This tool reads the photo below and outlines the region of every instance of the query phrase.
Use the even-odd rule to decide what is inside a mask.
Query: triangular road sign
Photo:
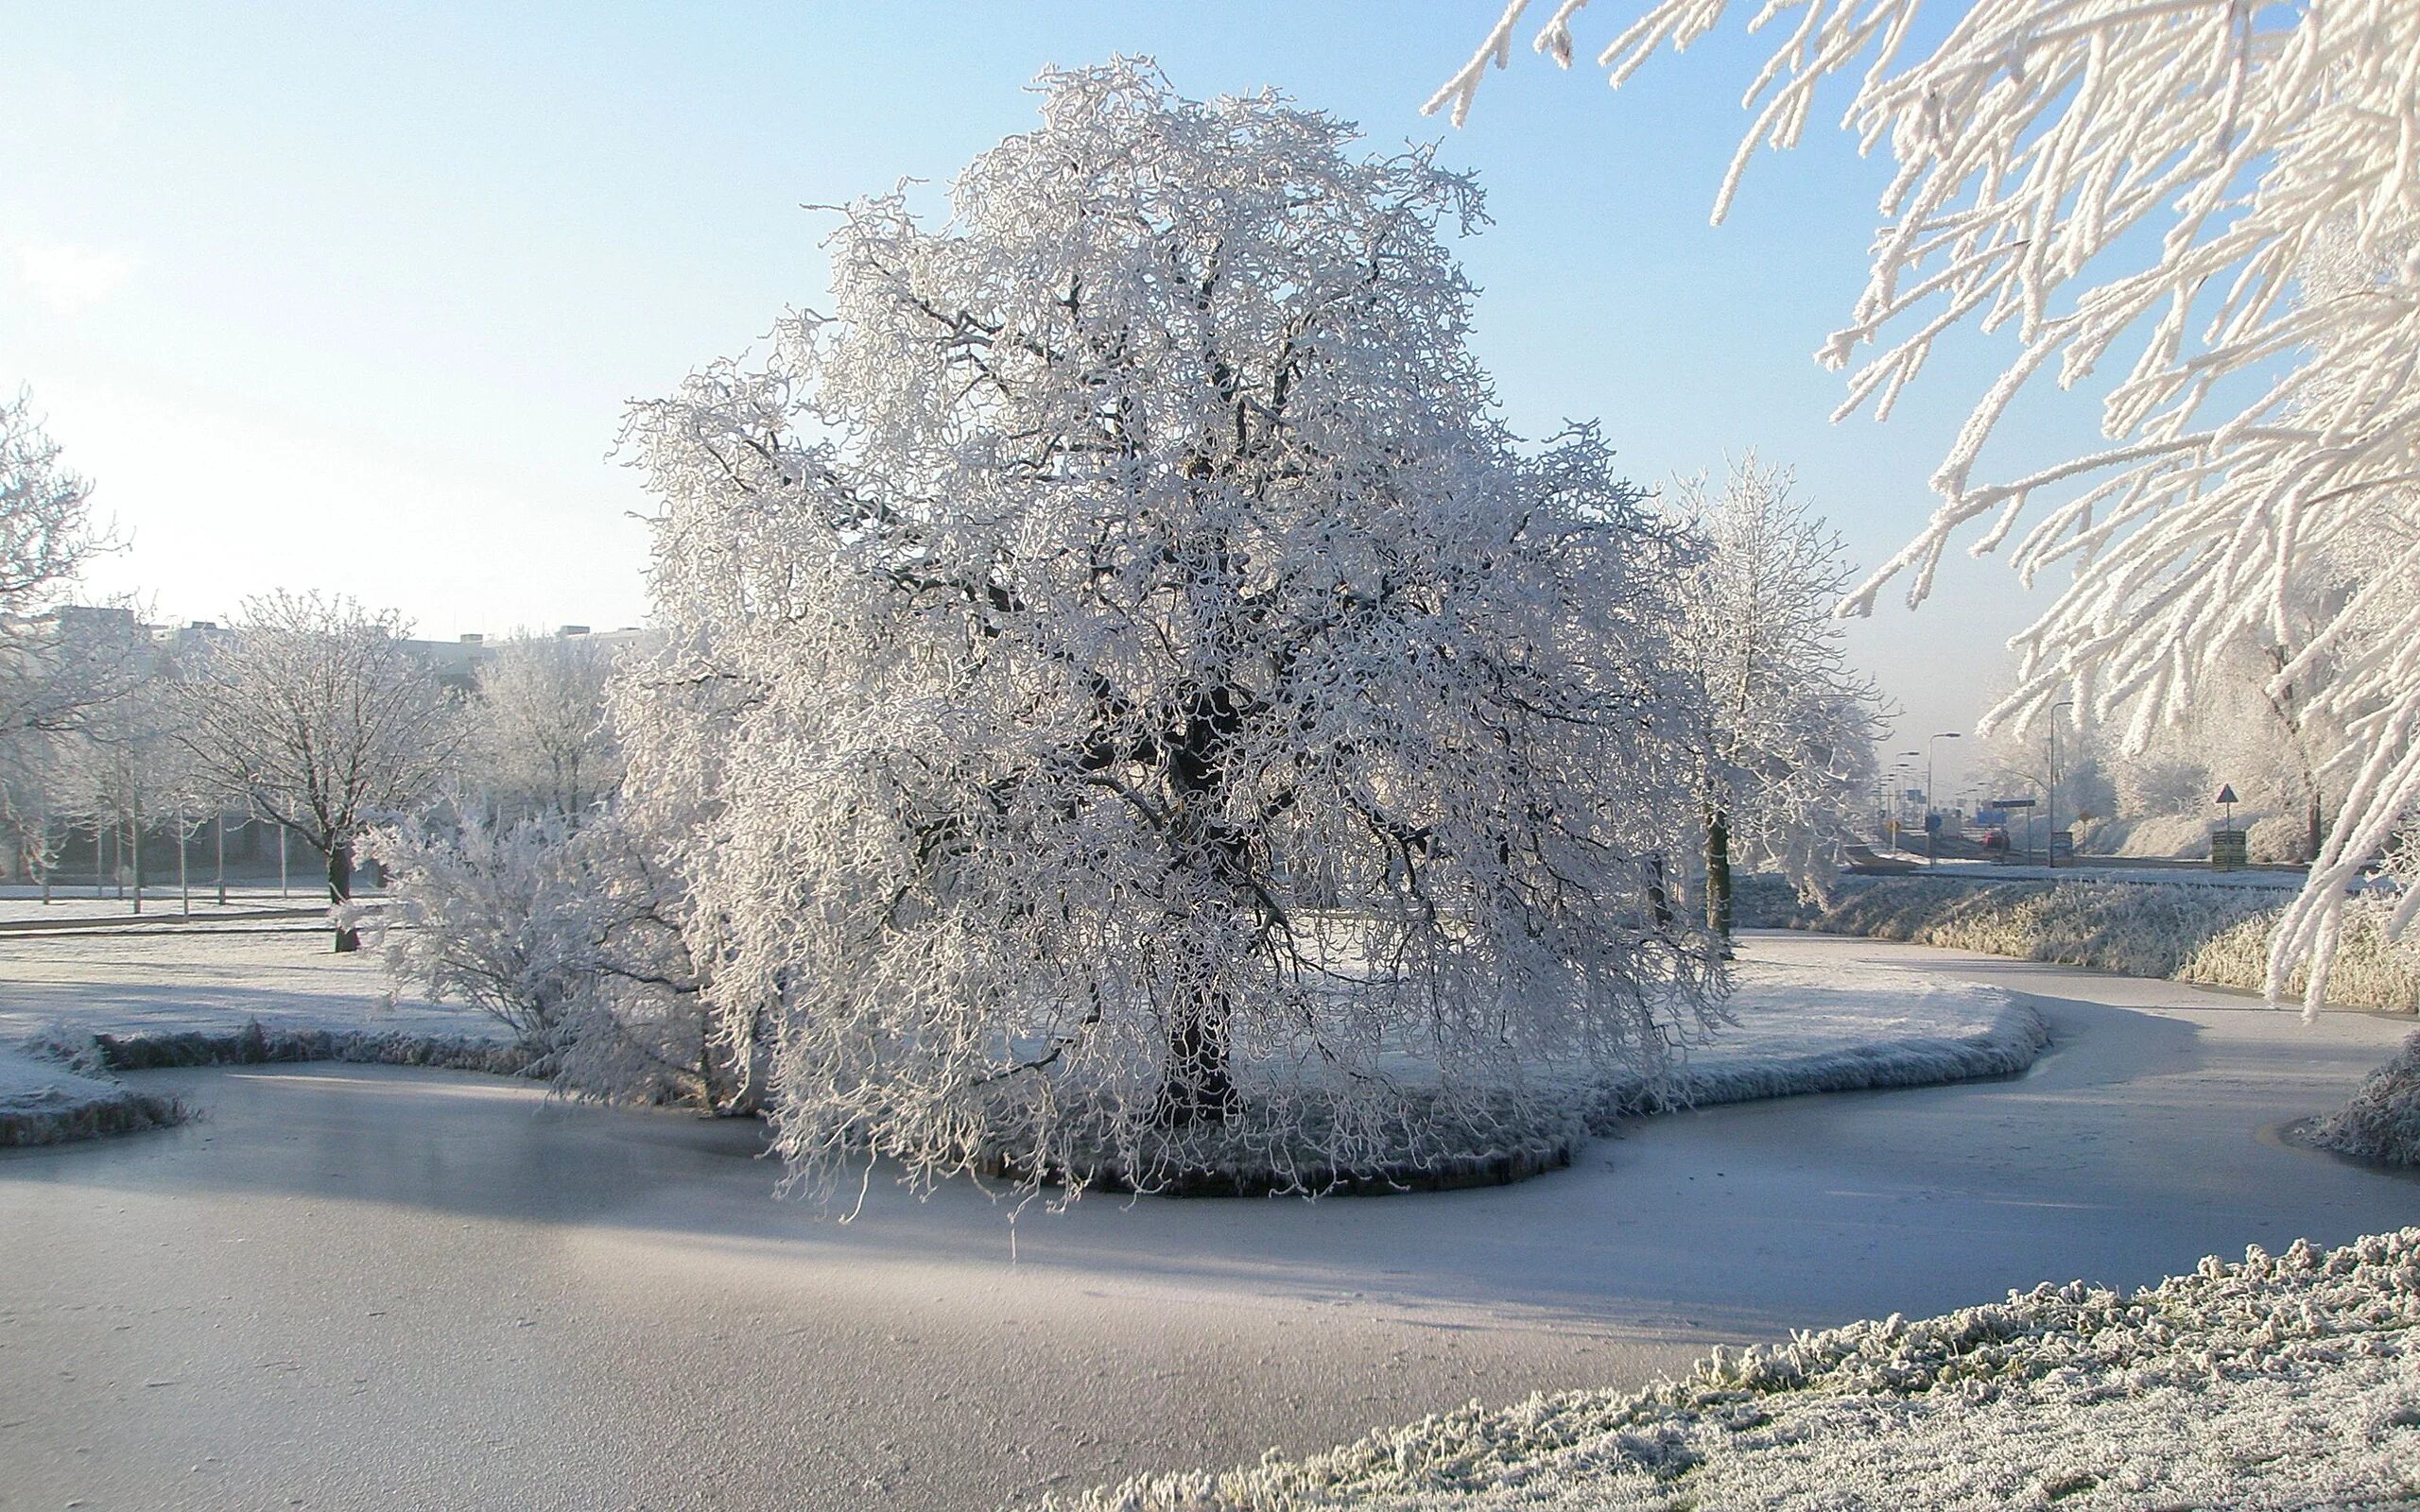
[[[2231,805],[2238,800],[2230,784],[2223,784],[2214,801],[2222,805]]]

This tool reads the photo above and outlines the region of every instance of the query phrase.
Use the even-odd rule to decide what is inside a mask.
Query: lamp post
[[[1901,772],[1912,773],[1912,759],[1922,755],[1922,751],[1910,750],[1900,753],[1900,760],[1894,765],[1893,771],[1894,777]],[[1893,806],[1894,819],[1903,811],[1904,803],[1903,784],[1893,790]],[[1904,830],[1904,823],[1900,822],[1894,827],[1898,830]],[[1894,833],[1894,849],[1896,842],[1896,837]]]
[[[2056,821],[2056,788],[2058,770],[2056,735],[2059,711],[2074,708],[2074,700],[2061,700],[2052,706],[2048,726],[2048,781],[2046,792],[2046,864],[2054,868],[2056,864],[2055,835],[2059,833]]]
[[[1939,740],[1945,738],[1961,738],[1960,732],[1941,732],[1930,736],[1926,750],[1926,781],[1924,792],[1925,816],[1924,820],[1927,838],[1927,868],[1932,868],[1936,858],[1937,821],[1933,813],[1934,755]]]

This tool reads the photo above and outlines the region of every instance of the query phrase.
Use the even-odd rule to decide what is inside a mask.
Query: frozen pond
[[[2411,1022],[2345,1013],[2311,1027],[2236,995],[1864,940],[1762,936],[1753,954],[1807,967],[1896,960],[2037,995],[2058,1040],[2031,1074],[2008,1082],[1735,1105],[1638,1125],[1568,1171],[1512,1189],[1322,1203],[1087,1200],[1063,1217],[1029,1210],[1011,1232],[1001,1210],[963,1187],[920,1204],[882,1188],[846,1228],[773,1200],[751,1126],[554,1106],[527,1089],[475,1076],[332,1066],[147,1074],[144,1086],[195,1091],[209,1118],[173,1132],[0,1156],[0,1486],[9,1506],[987,1506],[1150,1469],[1249,1460],[1272,1444],[1296,1454],[1475,1397],[1501,1402],[1539,1388],[1634,1384],[1708,1349],[1892,1312],[1932,1313],[2049,1278],[2136,1283],[2256,1242],[2273,1249],[2420,1221],[2420,1185],[2280,1144],[2269,1130],[2341,1099]]]

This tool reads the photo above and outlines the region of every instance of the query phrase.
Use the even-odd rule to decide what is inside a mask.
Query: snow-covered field
[[[56,883],[49,903],[43,902],[40,887],[22,884],[0,884],[0,923],[33,925],[102,919],[151,922],[182,919],[187,900],[173,884],[173,876],[165,886],[156,877],[145,887],[141,913],[134,912],[131,897],[122,896],[113,884],[96,892],[89,881]],[[324,907],[324,893],[313,875],[299,875],[287,890],[254,881],[230,885],[224,908],[216,902],[216,891],[206,880],[197,882],[190,894],[190,911],[196,919]]]
[[[387,980],[375,951],[336,955],[324,928],[295,927],[189,934],[179,931],[99,932],[0,939],[0,1044],[57,1027],[83,1035],[232,1034],[256,1019],[269,1031],[329,1029],[449,1037],[498,1038],[502,1027],[477,1010],[404,997],[390,1004]]]
[[[172,928],[0,937],[0,1143],[30,1143],[146,1129],[175,1119],[177,1107],[112,1075],[88,1057],[73,1067],[61,1060],[101,1034],[120,1039],[236,1035],[256,1022],[270,1041],[301,1036],[374,1037],[378,1044],[351,1046],[355,1056],[375,1049],[375,1058],[406,1058],[416,1050],[408,1041],[494,1041],[505,1038],[495,1022],[474,1010],[406,999],[391,1003],[375,954],[334,954],[322,928],[262,928],[194,935]],[[55,1054],[28,1054],[26,1045],[45,1040]]]
[[[1911,1323],[1894,1316],[1707,1360],[1685,1380],[1638,1393],[1568,1393],[1437,1416],[1300,1462],[1270,1461],[1239,1471],[1141,1478],[1072,1503],[1098,1512],[1275,1512],[1348,1507],[1392,1512],[1667,1512],[1675,1507],[1848,1508],[2198,1508],[2408,1506],[2420,1493],[2420,1231],[2410,1228],[2324,1252],[2300,1241],[2275,1258],[2252,1249],[2239,1266],[2205,1260],[2198,1271],[2128,1296],[2077,1282]]]

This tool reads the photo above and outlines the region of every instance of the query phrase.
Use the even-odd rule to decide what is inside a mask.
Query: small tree
[[[1700,542],[1700,554],[1683,576],[1677,649],[1695,694],[1691,751],[1703,835],[1707,923],[1722,937],[1732,933],[1734,862],[1779,867],[1801,889],[1816,887],[1833,870],[1841,841],[1853,828],[1874,779],[1879,696],[1869,680],[1851,672],[1834,606],[1852,578],[1840,541],[1792,494],[1789,472],[1761,465],[1752,453],[1734,465],[1719,496],[1701,476],[1679,485],[1675,513]]]
[[[712,782],[689,942],[724,1013],[775,1019],[778,1145],[798,1171],[823,1177],[873,1152],[928,1178],[1000,1158],[1028,1178],[1115,1173],[1146,1187],[1234,1158],[1307,1188],[1452,1145],[1461,1131],[1502,1116],[1527,1068],[1618,1057],[1647,1066],[1697,1022],[1707,959],[1696,932],[1657,914],[1653,856],[1686,814],[1668,650],[1670,548],[1587,429],[1524,456],[1487,409],[1491,387],[1464,347],[1471,292],[1438,234],[1477,217],[1477,190],[1418,151],[1354,161],[1348,128],[1274,97],[1184,102],[1143,64],[1046,75],[1042,128],[984,154],[956,182],[952,223],[928,230],[894,197],[851,206],[831,243],[836,313],[785,321],[768,370],[717,366],[634,419],[634,440],[665,506],[653,586],[670,643],[634,731],[718,713],[710,738],[643,736],[632,782]]]
[[[452,761],[462,733],[458,712],[430,669],[399,644],[407,627],[391,610],[372,614],[348,598],[280,593],[246,600],[244,613],[173,680],[178,737],[222,791],[241,796],[256,814],[302,839],[324,856],[331,908],[341,911],[352,900],[355,844],[376,817],[406,810],[430,796]],[[347,914],[337,913],[335,950],[358,950],[359,936]]]
[[[470,752],[479,783],[500,809],[523,815],[555,814],[576,828],[583,816],[620,786],[621,754],[609,713],[606,693],[614,663],[609,648],[586,637],[518,638],[504,643],[478,673]]]

